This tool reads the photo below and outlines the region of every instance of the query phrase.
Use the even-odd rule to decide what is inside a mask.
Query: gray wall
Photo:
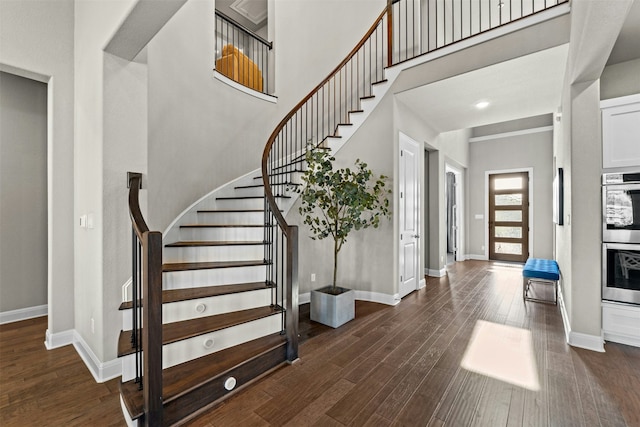
[[[612,65],[605,67],[600,79],[600,99],[608,99],[640,93],[640,58],[633,60]]]
[[[50,167],[48,173],[48,243],[48,337],[74,328],[74,265],[73,238],[75,221],[74,208],[74,71],[73,62],[74,40],[74,0],[60,0],[56,1],[0,1],[0,70],[50,83],[48,95],[49,126],[48,137],[48,160]]]
[[[485,240],[486,219],[475,219],[475,215],[480,214],[484,216],[487,202],[485,172],[490,171],[533,168],[533,201],[533,217],[529,219],[532,226],[533,252],[529,255],[540,258],[553,258],[552,190],[553,170],[553,135],[551,131],[506,137],[470,143],[470,156],[473,160],[469,168],[469,189],[468,193],[469,207],[468,253],[474,258],[484,256],[488,244]]]
[[[0,236],[0,312],[38,306],[47,304],[47,84],[0,71]]]

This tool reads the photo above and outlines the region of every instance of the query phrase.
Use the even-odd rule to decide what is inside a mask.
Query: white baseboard
[[[385,294],[367,291],[363,291],[355,290],[355,299],[362,301],[374,302],[389,305],[396,305],[400,302],[400,298],[398,294],[392,295]],[[308,293],[299,294],[299,305],[310,303],[310,298],[311,292],[306,292]]]
[[[568,344],[572,346],[586,349],[598,352],[604,352],[604,340],[603,336],[596,336],[572,331],[569,319],[564,302],[561,287],[558,290],[558,303],[560,307],[565,333],[565,339]]]
[[[488,256],[487,256],[483,254],[467,254],[466,257],[467,259],[472,260],[488,261]]]
[[[425,269],[426,276],[427,275],[431,277],[444,277],[446,274],[446,268],[444,268],[440,270],[430,269]]]
[[[52,333],[47,329],[45,336],[45,347],[49,350],[55,349],[64,346],[68,345],[73,344],[74,334],[74,330],[69,330],[56,333]]]
[[[306,292],[308,293],[299,294],[299,302],[298,300],[299,305],[310,303],[310,297],[311,293],[310,292]]]
[[[598,352],[605,352],[604,345],[604,340],[602,336],[597,336],[580,333],[572,331],[570,334],[570,338],[568,343],[572,346],[586,349]]]
[[[4,324],[45,316],[48,314],[48,305],[46,304],[44,305],[30,307],[8,311],[0,312],[0,324]]]
[[[562,288],[558,285],[558,294],[557,296],[558,300],[558,304],[560,308],[565,334],[565,340],[568,344],[570,340],[570,334],[571,330],[570,323],[566,309],[563,297]]]
[[[357,300],[380,303],[393,306],[398,304],[401,300],[399,294],[391,295],[379,293],[374,292],[366,291],[355,290],[355,299]]]
[[[426,287],[426,280],[427,279],[423,278],[419,281],[418,288],[418,289],[422,289],[422,288]]]
[[[83,361],[93,376],[97,383],[101,383],[120,376],[122,371],[122,362],[118,359],[113,360],[105,363],[101,362],[81,336],[76,330],[69,330],[53,334],[47,329],[46,334],[45,347],[49,350],[72,344]]]
[[[623,334],[608,332],[604,332],[604,340],[607,341],[618,343],[622,344],[636,347],[640,347],[640,339],[636,337],[632,336],[628,336]]]
[[[93,376],[97,383],[101,383],[120,376],[122,372],[122,363],[118,358],[107,362],[101,362],[86,342],[78,332],[74,330],[73,344],[76,350]]]

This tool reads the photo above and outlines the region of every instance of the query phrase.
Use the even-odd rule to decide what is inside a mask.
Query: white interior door
[[[409,138],[401,133],[399,140],[400,157],[398,190],[399,198],[399,215],[400,239],[399,262],[400,280],[399,293],[401,298],[418,288],[420,280],[419,269],[420,246],[419,241],[419,221],[420,215],[419,192],[419,156],[420,152],[418,143]]]

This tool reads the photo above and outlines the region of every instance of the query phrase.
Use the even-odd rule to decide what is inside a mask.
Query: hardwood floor
[[[308,321],[308,306],[301,307],[301,361],[280,369],[217,407],[203,413],[187,425],[195,427],[220,426],[302,426],[385,425],[432,426],[640,426],[640,349],[607,342],[605,354],[572,348],[565,344],[561,317],[557,306],[521,301],[521,270],[513,266],[476,261],[467,261],[449,266],[448,278],[428,279],[427,287],[406,297],[395,307],[359,302],[356,308],[356,319],[336,330]],[[42,343],[47,320],[37,319],[0,326],[0,426],[79,425],[114,426],[123,425],[116,380],[97,385],[71,346],[47,352]],[[461,362],[479,320],[531,331],[533,354],[540,387],[539,391],[530,390],[461,368]]]
[[[20,322],[0,325],[0,423],[3,427],[16,426],[121,426],[125,425],[120,406],[118,384],[119,378],[101,384],[97,384],[72,345],[48,351],[44,345],[45,332],[47,327],[47,317],[42,317]]]

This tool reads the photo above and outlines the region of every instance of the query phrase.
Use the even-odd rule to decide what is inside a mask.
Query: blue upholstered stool
[[[552,260],[533,258],[529,258],[526,263],[523,269],[523,299],[526,301],[530,301],[548,303],[557,305],[558,295],[558,286],[557,284],[560,277],[560,273],[558,265],[556,261]],[[528,294],[532,283],[538,283],[550,285],[554,286],[554,301],[530,297]]]

